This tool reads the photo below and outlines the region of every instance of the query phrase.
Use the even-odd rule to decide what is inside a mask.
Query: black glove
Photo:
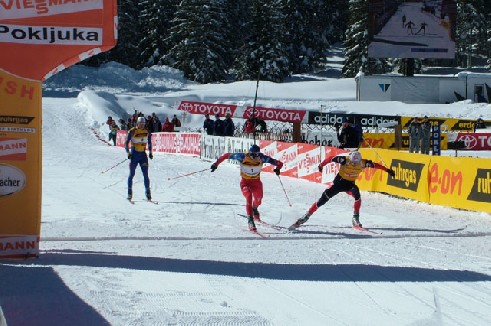
[[[280,174],[280,169],[278,168],[276,168],[273,170],[278,177]]]
[[[318,168],[319,172],[322,172],[323,168],[319,163]]]
[[[132,154],[128,152],[127,155],[129,160],[130,159],[132,158]]]
[[[151,151],[149,154],[149,158],[152,159],[153,159],[153,154]]]
[[[374,168],[375,166],[373,162],[374,161],[368,160],[367,159],[365,166],[367,167]]]
[[[213,172],[217,169],[217,165],[215,163],[211,165],[211,172]]]
[[[388,169],[387,172],[393,179],[395,176],[395,171],[392,169]]]

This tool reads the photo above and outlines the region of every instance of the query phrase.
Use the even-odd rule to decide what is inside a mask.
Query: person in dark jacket
[[[210,119],[210,117],[208,113],[207,115],[206,113],[205,118],[203,125],[203,128],[205,132],[209,135],[213,135],[214,133],[214,121]]]
[[[358,133],[354,127],[352,125],[352,119],[348,117],[347,117],[345,118],[344,118],[342,126],[341,131],[338,135],[338,140],[340,144],[340,146],[339,147],[343,149],[348,148],[359,148],[360,144],[360,141]]]
[[[214,123],[214,135],[217,136],[224,136],[224,121],[220,119],[220,115],[216,113],[215,117],[216,119]]]
[[[224,121],[224,136],[228,136],[232,137],[234,135],[235,127],[235,126],[230,113],[228,113],[226,114],[226,118]]]

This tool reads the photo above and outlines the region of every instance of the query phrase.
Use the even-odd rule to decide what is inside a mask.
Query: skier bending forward
[[[357,151],[352,151],[348,156],[340,155],[327,157],[318,167],[319,171],[322,172],[322,168],[328,163],[333,162],[338,163],[341,165],[338,173],[334,179],[332,186],[324,191],[322,195],[317,202],[313,203],[306,214],[295,222],[289,229],[294,229],[305,223],[316,210],[323,205],[326,204],[329,199],[341,192],[345,192],[353,196],[355,200],[354,205],[354,212],[352,220],[353,227],[361,227],[362,225],[359,220],[359,213],[361,205],[361,197],[359,188],[355,183],[355,181],[364,168],[369,167],[386,171],[391,177],[395,176],[395,171],[384,166],[362,158],[361,154]]]
[[[263,185],[260,179],[260,173],[264,162],[277,166],[274,170],[275,174],[280,176],[280,169],[284,166],[282,162],[274,159],[260,152],[260,148],[256,145],[252,145],[250,148],[249,153],[226,153],[217,159],[216,162],[211,165],[211,172],[213,172],[217,169],[218,165],[226,159],[237,160],[240,164],[241,181],[240,185],[242,193],[246,200],[246,211],[248,218],[248,223],[250,231],[256,231],[255,221],[253,220],[260,221],[260,216],[258,208],[261,204],[263,196]]]

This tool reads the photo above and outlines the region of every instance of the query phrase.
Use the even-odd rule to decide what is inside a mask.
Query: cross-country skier
[[[318,208],[327,203],[328,200],[341,192],[346,192],[355,198],[354,207],[354,212],[352,220],[353,227],[361,227],[362,225],[359,220],[359,213],[361,205],[361,197],[359,188],[355,183],[355,181],[364,168],[369,167],[386,171],[391,177],[395,177],[395,172],[391,169],[370,160],[363,159],[359,151],[352,151],[348,156],[342,155],[328,157],[318,165],[319,172],[322,172],[322,168],[328,163],[335,162],[341,165],[338,173],[335,178],[331,187],[325,190],[317,202],[313,203],[312,205],[304,216],[296,221],[289,229],[294,229],[307,222],[310,217]]]
[[[140,165],[144,180],[145,194],[148,200],[151,200],[150,182],[148,174],[148,158],[153,159],[151,138],[151,134],[145,127],[146,122],[144,117],[139,117],[137,120],[136,127],[131,128],[128,132],[128,135],[125,143],[125,147],[130,163],[129,162],[130,173],[128,179],[128,200],[132,200],[132,190],[133,178],[135,174],[136,167]],[[146,150],[147,144],[149,153],[147,158]],[[131,149],[128,147],[131,141]]]
[[[211,166],[211,172],[215,171],[220,163],[222,163],[225,159],[236,160],[240,163],[241,180],[240,185],[242,193],[246,200],[246,213],[248,217],[248,223],[250,231],[256,231],[255,221],[253,220],[260,221],[260,216],[258,208],[261,204],[263,196],[263,185],[260,179],[260,173],[264,162],[275,166],[274,172],[278,175],[280,175],[280,170],[284,164],[280,161],[272,158],[260,152],[260,147],[254,144],[250,148],[249,153],[226,153],[217,159]]]

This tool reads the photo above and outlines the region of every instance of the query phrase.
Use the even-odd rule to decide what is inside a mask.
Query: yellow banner
[[[429,181],[430,203],[464,209],[479,211],[483,211],[491,213],[491,159],[485,159],[461,157],[432,157],[429,169]]]
[[[41,113],[42,83],[17,77],[0,69],[0,208],[0,257],[22,257],[37,256],[40,231],[41,211],[41,179],[42,175],[41,148]]]
[[[428,164],[432,156],[378,149],[377,150],[363,149],[362,156],[387,167],[392,168],[395,172],[395,178],[389,177],[387,173],[381,170],[366,168],[357,182],[361,190],[373,191],[389,193],[398,196],[425,202],[429,202],[428,181]]]

